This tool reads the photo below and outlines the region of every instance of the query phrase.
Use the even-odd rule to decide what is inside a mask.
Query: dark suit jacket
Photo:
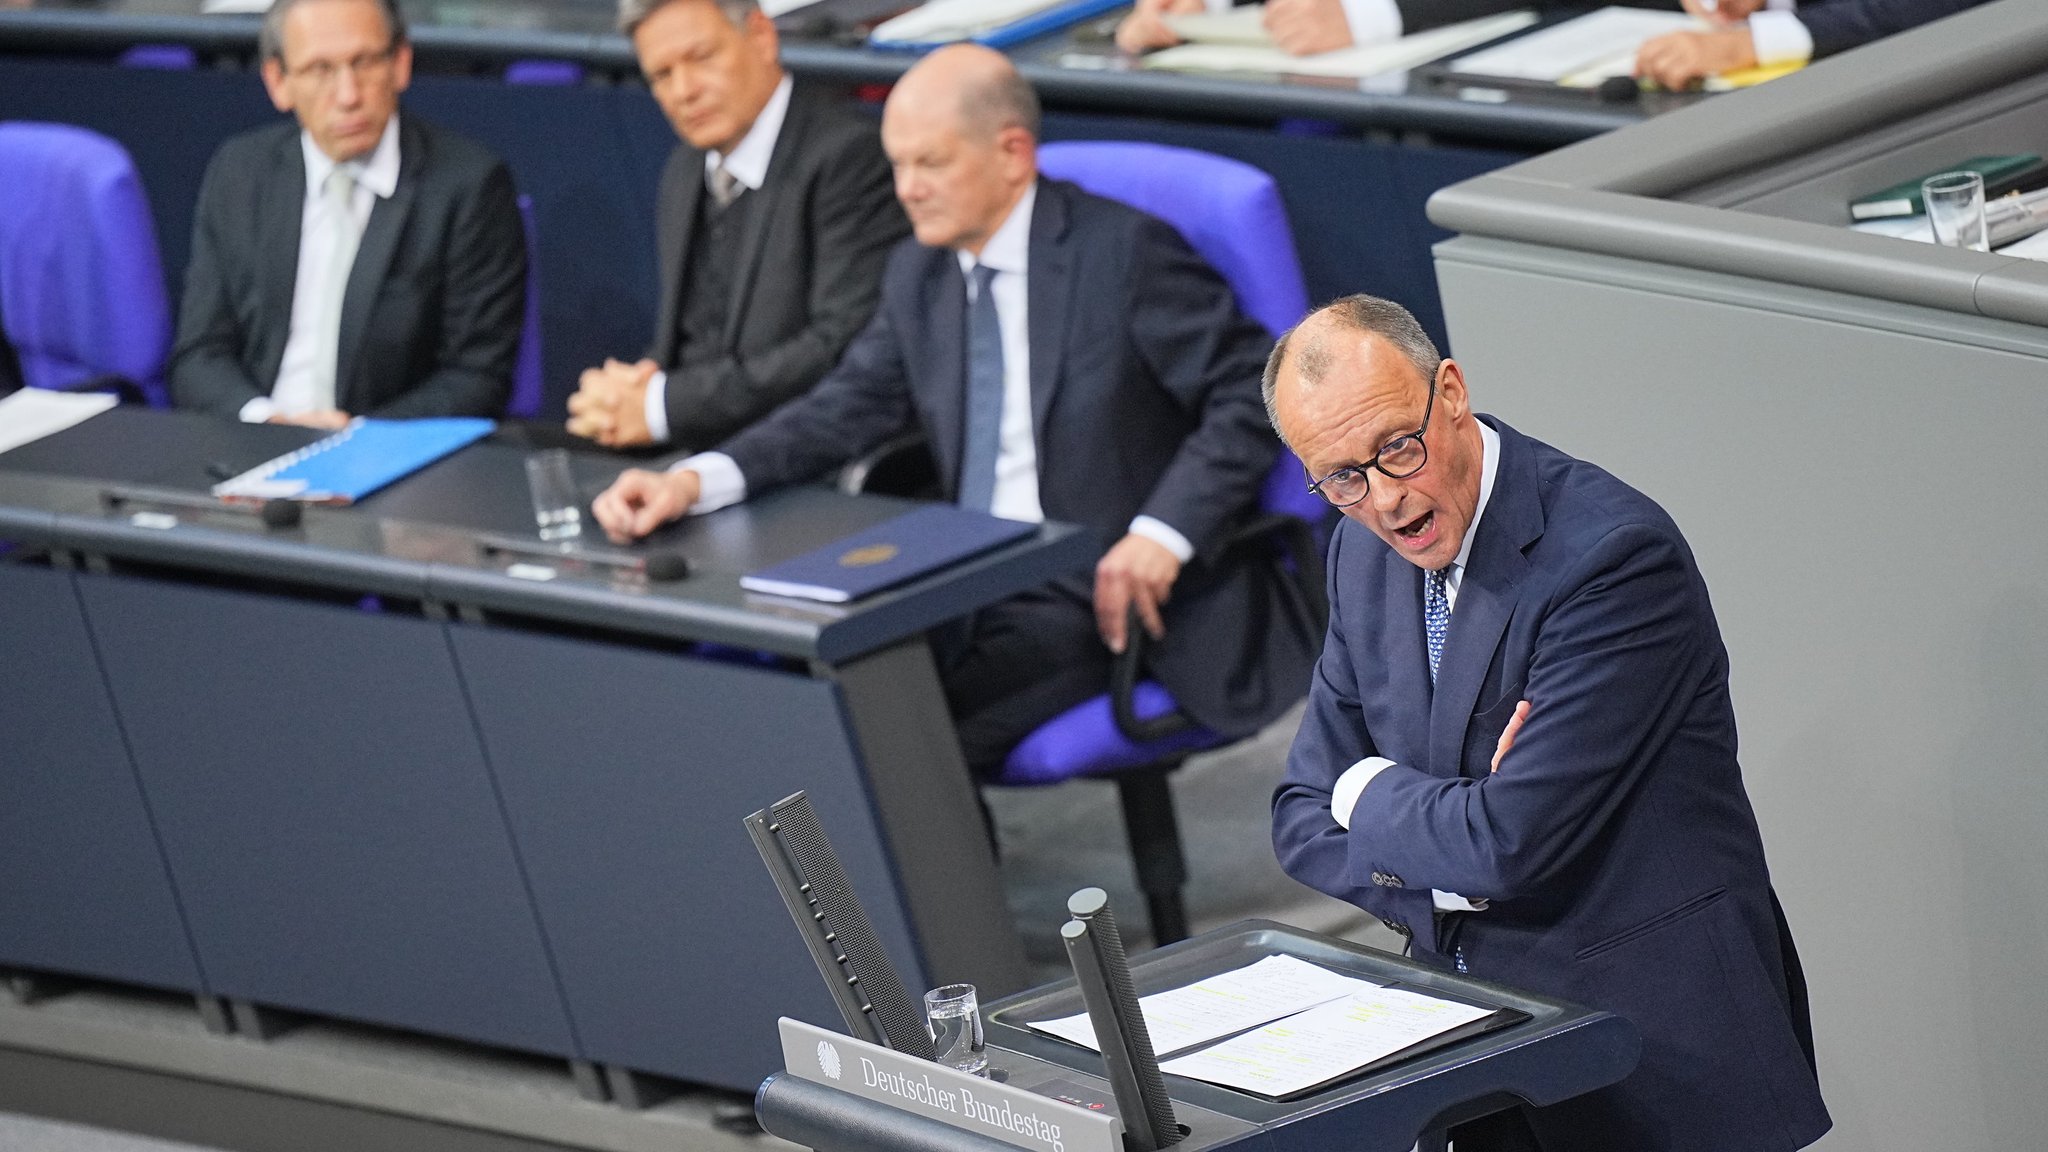
[[[350,414],[389,418],[500,414],[506,401],[524,313],[526,253],[513,185],[506,167],[484,148],[407,113],[400,118],[400,176],[393,196],[376,202],[355,259],[343,302],[337,378],[337,406]],[[202,181],[169,384],[176,404],[234,417],[249,399],[271,394],[289,334],[306,183],[299,126],[289,121],[230,138],[219,148]]]
[[[1151,655],[1151,669],[1195,719],[1227,735],[1247,732],[1278,715],[1304,691],[1313,644],[1311,612],[1269,557],[1221,559],[1215,549],[1253,510],[1278,448],[1264,417],[1258,381],[1271,339],[1238,311],[1231,291],[1168,224],[1065,183],[1040,179],[1030,232],[1028,296],[1031,389],[1041,505],[1048,518],[1089,525],[1105,543],[1122,538],[1135,515],[1149,514],[1181,531],[1197,551],[1168,604],[1168,635]],[[927,434],[948,498],[956,492],[964,440],[965,283],[954,251],[920,246],[913,239],[895,248],[884,277],[880,307],[835,370],[807,395],[724,445],[755,493],[833,469],[915,423]]]
[[[1812,1070],[1803,977],[1768,879],[1761,843],[1737,764],[1727,658],[1703,581],[1680,531],[1654,502],[1605,473],[1486,417],[1502,438],[1496,485],[1477,532],[1432,692],[1422,622],[1422,572],[1348,519],[1331,542],[1331,621],[1303,723],[1275,801],[1275,849],[1290,875],[1411,931],[1415,955],[1442,964],[1461,952],[1472,974],[1606,1009],[1632,1020],[1644,1035],[1640,1066],[1620,1085],[1529,1115],[1546,1148],[1566,1152],[1785,1152],[1814,1141],[1831,1125]],[[1330,816],[1331,785],[1353,763],[1374,754],[1396,761],[1367,785],[1344,832]],[[1533,710],[1498,774],[1488,775],[1496,740],[1522,698]],[[1433,916],[1431,887],[1492,900],[1485,912]]]
[[[669,370],[665,398],[672,443],[689,446],[714,445],[815,384],[834,364],[874,311],[889,250],[909,231],[875,124],[828,94],[796,83],[762,188],[754,192],[733,281],[720,358],[677,371],[677,321],[683,302],[683,281],[704,184],[704,152],[684,144],[673,152],[662,177],[657,223],[663,293],[649,358]]]
[[[1985,0],[1824,0],[1818,3],[1800,5],[1794,13],[1812,36],[1816,59],[1844,51],[1976,6]]]

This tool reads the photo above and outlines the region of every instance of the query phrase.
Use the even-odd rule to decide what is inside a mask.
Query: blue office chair
[[[539,268],[539,252],[531,197],[522,193],[517,199],[528,258],[524,319],[513,372],[512,389],[507,408],[508,416],[532,419],[538,414],[543,398],[544,376],[542,348]]]
[[[169,404],[164,376],[171,340],[171,318],[154,223],[136,168],[125,149],[107,137],[69,125],[17,122],[0,124],[0,218],[0,311],[27,385],[50,389],[137,388],[155,407]]]
[[[1188,927],[1182,892],[1188,872],[1169,787],[1169,775],[1191,755],[1225,746],[1230,741],[1186,718],[1163,685],[1140,678],[1145,634],[1133,616],[1130,646],[1115,666],[1110,692],[1071,709],[1040,726],[1011,752],[992,783],[1009,786],[1042,786],[1080,777],[1116,780],[1134,865],[1150,914],[1156,944],[1185,939]],[[1038,153],[1041,171],[1166,219],[1231,283],[1242,309],[1277,335],[1303,318],[1309,301],[1278,189],[1269,174],[1246,164],[1202,152],[1148,143],[1074,142],[1047,144]],[[1330,521],[1329,508],[1307,488],[1297,458],[1283,449],[1262,490],[1261,516],[1220,547],[1280,548],[1311,606],[1323,604],[1322,531]]]

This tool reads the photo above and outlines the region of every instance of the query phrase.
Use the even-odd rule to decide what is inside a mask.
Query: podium
[[[1640,1040],[1633,1026],[1617,1016],[1421,965],[1404,958],[1267,921],[1251,919],[1133,958],[1130,973],[1140,996],[1164,991],[1280,954],[1363,979],[1511,1011],[1518,1022],[1406,1058],[1369,1066],[1355,1076],[1296,1099],[1280,1101],[1181,1077],[1166,1077],[1177,1118],[1187,1135],[1173,1148],[1194,1152],[1220,1148],[1277,1152],[1342,1148],[1359,1152],[1407,1152],[1423,1132],[1454,1125],[1522,1103],[1548,1105],[1618,1082],[1634,1068]],[[1082,1151],[1117,1111],[1100,1055],[1028,1029],[1028,1024],[1081,1012],[1081,992],[1068,980],[995,1001],[984,1008],[989,1060],[987,1080],[785,1020],[785,1070],[767,1079],[756,1094],[756,1116],[769,1133],[823,1152],[915,1152],[926,1149]],[[945,1106],[961,1084],[987,1097]]]

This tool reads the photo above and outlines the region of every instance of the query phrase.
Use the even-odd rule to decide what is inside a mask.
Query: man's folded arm
[[[501,163],[492,166],[477,191],[460,202],[446,242],[440,334],[434,370],[417,384],[366,415],[384,418],[502,415],[508,399],[523,325],[528,258],[514,187],[508,169]]]
[[[1844,51],[1918,26],[1980,4],[1984,0],[1824,0],[1820,3],[1799,5],[1797,16],[1812,38],[1812,55],[1816,59]]]
[[[717,444],[803,392],[827,372],[874,313],[889,253],[908,228],[895,197],[888,164],[871,142],[854,135],[819,172],[820,187],[809,196],[810,229],[815,241],[807,302],[808,322],[788,339],[744,356],[728,355],[669,371],[663,399],[670,439],[685,444]]]
[[[1380,772],[1366,785],[1352,814],[1352,833],[1365,867],[1444,889],[1505,901],[1536,891],[1598,840],[1654,752],[1672,737],[1710,664],[1704,588],[1690,570],[1682,542],[1670,530],[1634,524],[1616,529],[1590,549],[1543,622],[1525,686],[1515,690],[1532,708],[1500,770],[1477,779],[1440,777],[1398,763]]]

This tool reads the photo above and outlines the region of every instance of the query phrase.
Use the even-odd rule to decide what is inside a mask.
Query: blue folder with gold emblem
[[[741,586],[748,591],[841,604],[904,583],[1036,532],[1037,524],[1003,519],[945,504],[932,503],[821,548],[742,577]]]

